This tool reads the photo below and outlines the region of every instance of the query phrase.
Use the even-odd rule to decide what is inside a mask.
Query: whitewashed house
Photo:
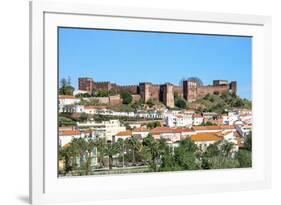
[[[94,121],[89,121],[81,123],[77,122],[77,126],[80,128],[91,128],[93,131],[96,137],[105,137],[106,139],[111,141],[112,140],[112,136],[114,136],[118,133],[124,131],[126,131],[126,127],[122,125],[121,124],[119,120],[111,120],[107,121],[98,122]]]
[[[190,115],[182,115],[176,114],[178,115],[171,115],[171,114],[166,116],[165,121],[167,127],[191,127],[192,125],[193,119],[192,121],[192,116]]]
[[[204,117],[200,114],[194,114],[192,117],[193,121],[193,125],[197,126],[198,125],[202,124],[204,121]]]

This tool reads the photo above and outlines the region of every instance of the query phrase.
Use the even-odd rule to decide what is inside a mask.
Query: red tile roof
[[[221,126],[194,126],[193,129],[196,130],[217,130],[230,129],[234,129],[234,126],[232,125],[223,125]]]
[[[218,141],[223,139],[218,135],[220,134],[214,133],[198,133],[200,134],[193,135],[192,134],[191,139],[196,142],[197,141]]]
[[[60,136],[67,136],[80,135],[81,134],[79,130],[60,130],[59,133]]]
[[[149,130],[147,128],[143,127],[138,127],[140,128],[136,128],[132,131],[135,132],[149,132]]]
[[[179,128],[181,127],[175,128],[161,127],[157,127],[151,130],[152,135],[153,134],[169,133],[177,133],[188,132],[192,132],[195,130],[188,128]]]
[[[125,136],[131,136],[132,135],[132,131],[128,130],[126,131],[122,131],[116,134],[116,136],[122,137]]]

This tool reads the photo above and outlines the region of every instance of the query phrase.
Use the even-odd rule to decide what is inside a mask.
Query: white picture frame
[[[160,196],[227,191],[236,191],[253,189],[270,188],[271,184],[271,18],[264,16],[230,14],[154,9],[107,7],[88,4],[59,3],[36,1],[30,3],[30,134],[30,203],[39,204],[54,202],[69,202],[91,200],[113,199],[139,197]],[[66,178],[61,179],[57,177],[57,154],[57,120],[54,112],[57,108],[57,37],[56,30],[59,26],[137,30],[160,31],[233,35],[244,35],[253,37],[253,114],[254,120],[253,137],[253,167],[249,169],[220,170],[156,173],[109,176]]]

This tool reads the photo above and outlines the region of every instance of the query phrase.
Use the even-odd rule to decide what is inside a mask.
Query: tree
[[[71,171],[72,171],[75,166],[74,163],[71,163],[71,160],[73,157],[74,159],[76,154],[73,149],[70,145],[69,143],[68,145],[59,148],[59,158],[64,161],[64,171],[66,174]]]
[[[121,153],[122,159],[122,167],[125,167],[125,159],[124,155],[125,149],[125,143],[123,139],[119,138],[116,143],[118,144],[120,153]]]
[[[80,175],[82,175],[82,170],[84,169],[81,169],[85,166],[84,162],[85,164],[84,157],[85,159],[87,152],[86,154],[87,150],[87,143],[85,139],[86,138],[79,137],[81,138],[76,138],[72,139],[71,143],[71,147],[72,145],[75,153],[79,153],[79,158],[80,158],[79,162],[80,160],[79,167]]]
[[[162,126],[160,125],[162,124],[158,121],[153,121],[155,122],[148,122],[147,124],[147,128],[152,129],[158,127]]]
[[[191,140],[189,139],[183,139],[185,140],[181,140],[179,145],[175,150],[175,160],[177,164],[185,170],[193,170],[198,169],[200,168],[197,162],[197,160],[195,154],[195,153],[198,149],[197,145]]]
[[[64,116],[59,116],[58,123],[59,121],[59,125],[60,127],[63,126],[72,126],[76,125],[76,122],[69,118]]]
[[[119,150],[119,147],[117,143],[108,142],[105,147],[104,152],[107,157],[108,155],[108,164],[109,170],[112,170],[113,164],[113,156],[117,154],[118,154]]]
[[[100,166],[103,167],[105,166],[104,158],[105,154],[106,140],[105,138],[98,138],[96,141],[97,151],[98,161]]]
[[[136,161],[136,157],[135,154],[136,154],[135,152],[137,148],[139,143],[137,139],[135,139],[137,138],[133,136],[131,137],[127,140],[128,142],[128,144],[132,152],[132,161],[135,166]]]
[[[121,97],[123,101],[123,104],[130,104],[132,102],[133,98],[131,94],[127,92],[125,92],[121,94]]]
[[[83,122],[87,120],[88,118],[88,114],[84,112],[83,111],[80,115],[79,119]]]
[[[245,147],[248,151],[252,151],[252,133],[251,133],[245,137]]]
[[[218,155],[220,156],[215,156],[208,159],[208,161],[210,169],[218,169],[233,168],[237,168],[241,165],[239,165],[239,161],[237,159],[233,159],[229,157],[224,157],[226,156]]]
[[[241,168],[250,167],[252,166],[252,153],[250,151],[246,150],[239,150],[236,156],[236,157],[239,162]]]
[[[159,141],[155,140],[150,133],[148,136],[143,139],[143,146],[144,144],[147,148],[149,152],[149,155],[148,162],[151,169],[156,172],[160,166],[160,153],[161,153],[159,145]]]
[[[70,83],[71,83],[71,81],[69,77],[67,81],[65,78],[62,78],[60,82],[59,94],[62,95],[73,95],[74,90],[74,86],[73,88]]]
[[[186,101],[184,99],[180,98],[176,99],[175,100],[175,106],[182,109],[186,109],[187,105]]]

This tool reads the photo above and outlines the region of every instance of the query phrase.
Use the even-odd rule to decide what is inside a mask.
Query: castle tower
[[[186,101],[189,102],[195,101],[197,98],[197,87],[198,87],[196,82],[192,81],[184,80],[183,83],[183,95]]]
[[[151,95],[150,91],[151,83],[143,82],[141,83],[139,83],[139,93],[141,97],[144,101],[145,102],[146,102],[150,99]]]
[[[174,106],[174,96],[173,85],[168,83],[161,85],[160,86],[160,101],[161,101],[168,107],[173,108]]]
[[[84,91],[88,91],[86,92],[91,93],[94,87],[94,82],[92,78],[79,78],[78,81],[78,89]]]

